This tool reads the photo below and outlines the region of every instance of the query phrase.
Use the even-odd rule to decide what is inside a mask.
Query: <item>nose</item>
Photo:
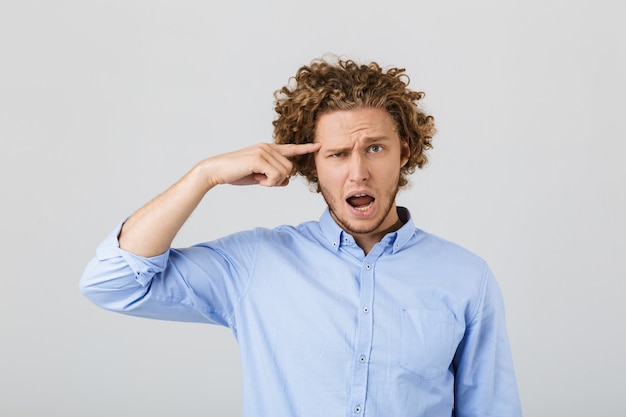
[[[359,152],[354,152],[350,155],[349,174],[349,179],[354,182],[366,182],[369,178],[369,172],[367,162],[363,156]]]

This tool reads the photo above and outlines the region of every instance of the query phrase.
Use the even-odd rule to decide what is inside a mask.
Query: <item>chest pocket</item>
[[[398,359],[400,367],[424,379],[433,379],[445,373],[450,367],[457,345],[457,324],[451,312],[446,311],[419,309],[402,309],[400,315],[400,346]]]

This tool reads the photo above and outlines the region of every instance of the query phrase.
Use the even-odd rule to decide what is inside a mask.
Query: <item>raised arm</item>
[[[122,227],[119,237],[120,248],[140,256],[149,257],[159,255],[168,249],[177,233],[208,191],[219,184],[277,186],[284,186],[288,184],[292,165],[288,158],[292,156],[301,155],[318,151],[320,144],[314,143],[297,145],[293,144],[283,145],[264,143],[206,159],[197,164],[177,182],[157,197],[142,207],[129,218]]]

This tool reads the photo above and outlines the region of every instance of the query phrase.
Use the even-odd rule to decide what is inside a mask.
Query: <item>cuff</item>
[[[127,218],[124,218],[96,249],[96,258],[101,261],[118,257],[122,257],[129,267],[133,272],[137,282],[144,286],[148,285],[154,275],[163,271],[166,267],[169,256],[170,249],[159,255],[152,257],[143,257],[124,250],[119,247],[119,242],[118,237],[122,227]]]

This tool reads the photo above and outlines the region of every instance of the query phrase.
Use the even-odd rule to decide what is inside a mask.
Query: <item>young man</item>
[[[395,205],[397,189],[407,184],[406,175],[423,166],[435,130],[433,119],[417,106],[424,93],[411,91],[403,69],[383,69],[376,63],[361,65],[349,60],[316,61],[299,69],[291,84],[276,92],[275,144],[261,144],[201,161],[169,189],[128,218],[98,247],[81,280],[81,291],[95,303],[109,310],[150,318],[211,323],[231,327],[240,347],[243,372],[243,416],[289,417],[324,416],[492,416],[511,417],[522,416],[505,325],[503,301],[495,280],[484,260],[462,248],[416,228],[407,209]],[[242,231],[217,240],[182,249],[170,248],[172,240],[197,205],[213,187],[222,184],[259,184],[265,186],[286,186],[294,173],[304,175],[320,191],[328,206],[320,220],[292,226]]]

